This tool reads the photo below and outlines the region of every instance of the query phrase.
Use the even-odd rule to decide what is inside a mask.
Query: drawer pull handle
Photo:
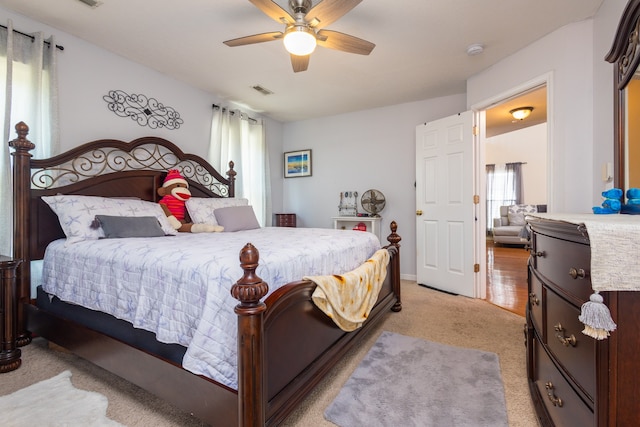
[[[554,406],[562,407],[563,406],[563,402],[561,398],[555,396],[554,389],[554,385],[550,381],[546,383],[545,384],[545,389],[546,387],[548,397]]]
[[[540,301],[538,297],[537,297],[535,293],[530,293],[529,296],[529,300],[531,305],[539,305]]]
[[[563,345],[567,347],[570,345],[573,347],[575,347],[577,343],[577,338],[576,340],[575,335],[571,334],[570,337],[566,337],[564,333],[564,329],[560,322],[553,327],[556,332],[555,336]]]
[[[544,251],[535,251],[531,250],[530,253],[531,256],[535,258],[536,257],[544,257],[546,256],[546,252]]]
[[[579,279],[577,278],[583,279],[586,277],[586,273],[584,269],[580,268],[581,269],[570,268],[569,273],[570,276],[574,279]]]

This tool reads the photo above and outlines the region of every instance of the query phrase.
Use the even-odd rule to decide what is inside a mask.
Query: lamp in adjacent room
[[[508,112],[513,116],[514,119],[519,120],[523,120],[529,116],[533,110],[533,107],[518,107],[520,108],[513,109]]]
[[[303,25],[295,25],[290,27],[286,30],[283,42],[286,50],[291,54],[301,56],[305,56],[310,54],[315,50],[316,44],[316,37],[312,30]]]

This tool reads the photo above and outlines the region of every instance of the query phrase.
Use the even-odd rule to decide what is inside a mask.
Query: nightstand
[[[339,216],[337,217],[332,217],[334,225],[334,229],[350,230],[359,223],[363,223],[367,226],[366,231],[370,232],[376,235],[382,243],[381,232],[381,217],[365,217],[343,216]]]
[[[16,342],[17,334],[17,306],[16,283],[16,270],[20,262],[9,257],[0,255],[0,373],[12,371],[20,367],[21,363],[21,351],[17,346]]]
[[[296,214],[292,213],[278,213],[274,214],[274,218],[275,216],[274,222],[274,226],[281,227],[296,227]]]

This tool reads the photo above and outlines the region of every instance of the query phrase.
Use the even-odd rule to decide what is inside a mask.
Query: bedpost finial
[[[259,252],[257,248],[251,243],[247,243],[240,252],[239,257],[241,265],[243,268],[247,267],[252,266],[254,271],[257,267],[259,258]]]
[[[29,131],[29,127],[22,121],[21,121],[15,125],[16,134],[17,133],[19,137],[9,142],[9,146],[17,150],[24,151],[28,151],[33,149],[36,146],[28,140],[27,137]]]
[[[240,252],[240,265],[245,274],[232,286],[231,291],[232,296],[241,302],[240,306],[256,306],[260,304],[260,300],[268,293],[268,286],[255,272],[258,266],[259,254],[258,249],[250,243],[247,243]]]
[[[15,125],[15,129],[20,138],[25,138],[28,133],[29,129],[28,125],[22,121],[21,121]]]
[[[400,246],[399,243],[402,239],[396,232],[397,230],[397,223],[393,220],[390,224],[391,233],[387,238],[387,239],[393,246],[398,247]]]
[[[229,169],[227,172],[227,176],[232,180],[234,179],[237,174],[234,168],[235,165],[233,161],[229,161]]]

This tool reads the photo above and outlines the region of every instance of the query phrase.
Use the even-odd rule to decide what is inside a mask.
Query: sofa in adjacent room
[[[525,225],[525,216],[532,213],[547,212],[547,205],[541,205],[515,204],[517,205],[503,206],[500,207],[500,217],[493,220],[493,237],[494,243],[521,245],[528,245],[529,241],[527,232],[523,229]]]

